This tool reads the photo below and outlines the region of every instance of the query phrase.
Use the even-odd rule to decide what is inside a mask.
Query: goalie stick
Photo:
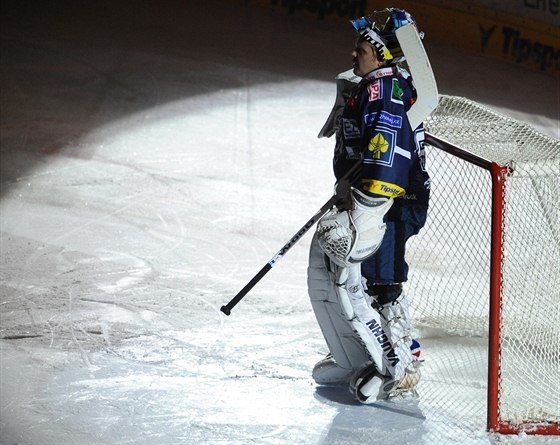
[[[307,222],[262,268],[238,293],[230,302],[222,306],[220,310],[225,314],[229,316],[231,311],[258,282],[265,276],[302,237],[305,233],[335,205],[349,193],[351,184],[355,181],[361,169],[362,161],[358,160],[342,179],[338,181],[333,195]]]
[[[438,93],[437,86],[430,63],[424,48],[419,34],[415,26],[411,24],[396,29],[396,34],[408,64],[417,92],[417,99],[407,113],[411,128],[415,128],[428,117],[438,104]],[[337,202],[349,192],[349,188],[356,178],[362,164],[360,159],[337,184],[334,194],[307,222],[235,296],[227,304],[222,306],[220,310],[226,315],[230,315],[232,310],[259,281],[267,274],[316,222],[320,220]]]
[[[414,25],[410,24],[396,29],[396,35],[405,56],[417,93],[417,99],[407,113],[408,119],[412,129],[417,128],[431,113],[438,106],[438,91],[437,86],[430,63],[421,40],[419,33]]]

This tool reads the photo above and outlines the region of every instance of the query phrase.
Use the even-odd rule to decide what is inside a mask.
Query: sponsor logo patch
[[[382,84],[380,80],[379,79],[369,84],[368,84],[367,88],[369,95],[369,100],[370,102],[378,100],[383,98],[383,93]]]
[[[406,194],[406,190],[399,186],[398,185],[372,179],[362,179],[362,190],[370,192],[379,195],[394,198],[400,197]]]
[[[359,138],[360,136],[360,132],[357,125],[355,120],[353,119],[349,119],[343,118],[342,123],[344,138],[347,139]]]
[[[371,153],[371,157],[374,159],[380,159],[382,155],[388,151],[389,146],[389,142],[384,138],[382,133],[378,133],[369,141],[368,149]]]
[[[396,134],[396,130],[385,127],[378,127],[376,130],[372,138],[370,139],[364,162],[379,164],[392,167],[395,150]]]
[[[391,114],[385,111],[381,111],[378,122],[390,126],[394,128],[402,128],[402,117],[400,116]],[[364,117],[364,121],[365,125],[373,125],[377,116],[377,112],[373,113],[367,114]]]
[[[392,86],[391,101],[395,103],[403,104],[402,95],[403,97],[403,90],[400,85],[398,81],[398,79],[392,79]]]

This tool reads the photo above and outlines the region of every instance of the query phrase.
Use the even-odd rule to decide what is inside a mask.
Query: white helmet
[[[397,28],[410,24],[416,26],[416,22],[412,16],[405,10],[394,8],[389,8],[379,11],[375,11],[369,16],[350,21],[361,37],[373,45],[376,50],[378,58],[381,62],[385,60],[394,63],[406,60],[395,33]],[[423,37],[423,33],[419,34]]]

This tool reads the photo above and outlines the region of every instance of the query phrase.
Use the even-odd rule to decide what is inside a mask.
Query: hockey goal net
[[[432,178],[432,195],[427,224],[421,233],[410,241],[407,255],[411,267],[407,288],[417,335],[422,339],[424,362],[423,378],[419,387],[421,403],[436,405],[448,426],[458,419],[475,429],[485,426],[491,431],[511,433],[559,434],[560,404],[560,142],[542,134],[524,124],[499,114],[475,102],[459,97],[442,96],[438,110],[427,120],[427,167]],[[430,375],[438,375],[437,382]]]

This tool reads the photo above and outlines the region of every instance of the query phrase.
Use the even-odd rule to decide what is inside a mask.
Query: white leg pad
[[[363,289],[361,275],[361,266],[357,264],[349,267],[339,269],[337,280],[337,291],[340,303],[350,323],[359,336],[370,357],[380,374],[394,376],[395,370],[399,363],[399,359],[383,329],[381,314],[371,306],[369,297]]]
[[[403,293],[395,302],[382,308],[381,313],[372,307],[370,298],[363,289],[360,264],[356,264],[346,268],[337,266],[329,260],[319,246],[316,235],[313,239],[310,254],[308,273],[308,287],[312,307],[332,357],[328,357],[318,363],[313,370],[313,377],[318,384],[337,384],[347,382],[356,371],[373,363],[381,377],[399,381],[404,377],[408,366],[414,361],[410,348],[411,332],[407,301]]]
[[[319,246],[316,234],[311,244],[308,273],[308,288],[312,307],[330,352],[335,362],[342,370],[338,370],[327,367],[316,366],[318,373],[322,370],[329,371],[325,379],[329,380],[331,376],[331,371],[337,374],[349,373],[361,367],[370,360],[368,354],[354,328],[348,321],[347,316],[341,306],[336,288],[336,266],[325,255]]]

